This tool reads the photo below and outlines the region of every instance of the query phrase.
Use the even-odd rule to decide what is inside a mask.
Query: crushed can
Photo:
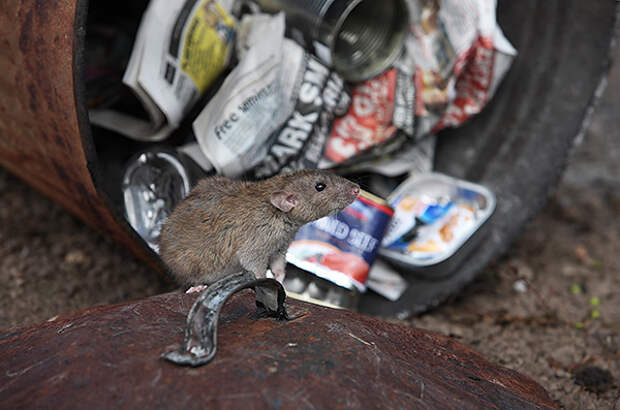
[[[354,296],[366,290],[366,282],[371,266],[375,259],[384,233],[393,214],[393,210],[388,205],[386,201],[363,190],[357,199],[343,211],[302,226],[297,233],[287,252],[287,262],[325,281],[309,280],[309,276],[300,274],[295,276],[306,283],[306,287],[298,280],[293,283],[294,277],[284,286],[293,293],[293,297],[307,293],[305,299],[311,298],[321,300],[327,303],[347,308],[355,308],[351,305],[358,299]],[[321,287],[325,288],[324,292],[320,291]]]
[[[394,210],[394,215],[386,232],[379,253],[384,259],[408,272],[413,272],[423,277],[439,279],[448,276],[464,259],[484,235],[484,225],[494,212],[496,200],[492,192],[483,186],[437,173],[413,174],[401,184],[387,199]]]

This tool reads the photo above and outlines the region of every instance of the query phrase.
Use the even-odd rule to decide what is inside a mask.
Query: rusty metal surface
[[[72,0],[44,2],[31,0],[4,0],[0,9],[0,120],[0,164],[63,206],[90,225],[131,249],[139,256],[157,267],[157,261],[123,220],[113,215],[104,195],[96,189],[96,159],[86,110],[81,73],[87,5],[87,1]]]
[[[255,318],[255,300],[251,291],[246,290],[235,295],[222,311],[220,321],[218,355],[206,366],[195,368],[177,366],[158,357],[174,340],[182,340],[186,314],[197,297],[178,293],[165,294],[141,301],[93,308],[65,315],[33,327],[0,331],[0,402],[4,408],[126,408],[139,406],[147,408],[414,408],[556,408],[542,387],[517,372],[491,364],[467,347],[442,336],[342,311],[291,301],[288,307],[296,312],[297,318],[287,322]]]

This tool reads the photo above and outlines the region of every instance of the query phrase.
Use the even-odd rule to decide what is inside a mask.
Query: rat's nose
[[[355,185],[351,188],[352,195],[353,193],[355,196],[359,195],[360,191],[360,190],[359,186]]]

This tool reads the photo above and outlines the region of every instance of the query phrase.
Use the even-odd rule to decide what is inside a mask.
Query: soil
[[[616,59],[606,93],[599,105],[588,134],[573,156],[560,186],[543,211],[530,225],[505,258],[483,271],[472,284],[439,308],[405,323],[445,334],[471,346],[492,361],[526,374],[542,384],[561,407],[573,409],[620,409],[620,237],[620,142],[618,134],[620,118],[615,115],[620,108],[620,58]],[[4,284],[0,290],[0,329],[20,326],[45,320],[61,312],[146,297],[175,289],[174,285],[151,270],[121,247],[96,233],[52,202],[0,168],[0,281]]]

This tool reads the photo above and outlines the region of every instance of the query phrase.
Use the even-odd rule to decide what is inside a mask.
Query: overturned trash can
[[[483,184],[496,194],[496,209],[486,224],[484,237],[449,274],[436,279],[403,272],[409,287],[394,303],[371,292],[366,292],[361,298],[359,309],[363,313],[404,318],[432,307],[473,279],[477,272],[505,251],[530,219],[540,210],[548,194],[558,182],[567,156],[576,139],[583,134],[610,61],[610,47],[616,16],[616,3],[610,0],[592,5],[576,1],[533,1],[517,4],[499,1],[497,15],[500,24],[519,52],[511,68],[492,101],[483,112],[459,129],[442,131],[436,147],[435,170],[449,175]],[[0,15],[0,22],[17,28],[6,35],[0,62],[5,69],[0,102],[0,164],[65,207],[87,223],[125,246],[150,265],[162,270],[160,259],[125,221],[119,187],[124,165],[134,153],[149,146],[142,142],[125,140],[105,130],[91,127],[87,111],[87,91],[84,64],[88,46],[85,35],[103,7],[83,0],[55,6],[27,2],[5,8]],[[136,23],[147,3],[126,4],[112,1],[106,8]],[[182,138],[190,129],[182,124],[175,138]]]

